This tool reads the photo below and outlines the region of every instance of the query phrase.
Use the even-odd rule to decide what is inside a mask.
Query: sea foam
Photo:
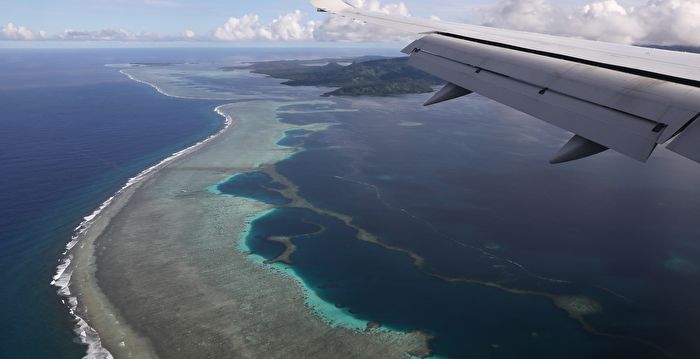
[[[130,74],[123,70],[120,70],[120,73],[128,77],[129,79],[139,83],[141,83],[149,86],[156,90],[157,92],[165,96],[184,99],[189,99],[189,98],[173,95],[166,92],[160,87],[152,83],[145,81],[139,79]]]

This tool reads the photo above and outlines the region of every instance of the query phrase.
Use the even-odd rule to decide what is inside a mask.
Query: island
[[[352,59],[294,60],[257,62],[249,64],[248,68],[254,73],[263,74],[273,77],[288,80],[282,83],[291,86],[306,86],[333,87],[337,89],[325,93],[321,96],[384,96],[433,92],[435,86],[444,84],[443,80],[411,67],[408,63],[408,57],[391,58],[375,57],[363,57]],[[240,67],[231,68],[224,68],[224,70],[240,69]]]

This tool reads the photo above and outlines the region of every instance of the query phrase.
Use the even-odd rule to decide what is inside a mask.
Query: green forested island
[[[432,92],[434,86],[443,84],[444,81],[412,67],[407,64],[408,57],[396,58],[386,58],[364,57],[355,59],[328,59],[308,61],[302,60],[258,62],[249,65],[253,72],[287,80],[284,84],[292,86],[310,86],[337,87],[323,96],[381,96]]]

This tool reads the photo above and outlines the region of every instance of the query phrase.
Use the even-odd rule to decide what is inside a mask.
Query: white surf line
[[[139,83],[147,85],[151,87],[157,91],[159,93],[165,96],[170,97],[182,99],[199,99],[199,98],[174,95],[168,93],[160,87],[154,84],[144,80],[139,79],[132,75],[128,73],[124,69],[119,71],[122,74],[126,76],[131,80]]]
[[[222,105],[215,108],[215,112],[224,118],[224,126],[220,131],[193,145],[172,154],[158,163],[144,170],[130,179],[117,191],[88,216],[84,217],[82,222],[74,229],[74,234],[66,245],[55,274],[52,278],[51,285],[60,288],[56,291],[62,298],[61,302],[69,308],[69,312],[76,322],[74,330],[81,343],[88,346],[85,359],[113,359],[112,354],[102,346],[101,340],[96,330],[89,325],[85,319],[78,315],[77,311],[79,303],[77,297],[71,295],[70,287],[73,270],[71,266],[73,258],[71,251],[85,236],[100,214],[110,205],[114,202],[115,198],[122,194],[130,187],[142,181],[157,170],[185,155],[192,153],[213,140],[226,131],[233,123],[233,118],[225,113],[220,108],[227,105]],[[134,81],[142,82],[135,79],[129,76]]]
[[[233,102],[235,101],[256,100],[260,100],[265,97],[262,93],[254,95],[236,95],[232,93],[219,93],[212,90],[207,90],[197,89],[203,92],[200,96],[192,95],[188,96],[182,95],[176,95],[169,93],[164,89],[148,81],[137,78],[137,77],[126,72],[129,68],[118,71],[123,75],[136,82],[147,85],[151,87],[164,96],[181,99],[192,100],[202,100],[225,101]],[[286,97],[278,95],[266,99],[271,100],[278,100],[289,101],[293,100],[293,97]]]
[[[375,195],[379,201],[387,207],[391,208],[392,209],[396,209],[396,208],[392,206],[384,200],[378,187],[375,185],[368,183],[354,180],[340,176],[335,175],[337,176],[332,176],[335,178],[344,181],[372,188],[375,193]]]
[[[629,304],[638,304],[627,297],[609,288],[601,286],[597,286],[594,288],[597,288],[606,292],[628,303]]]
[[[525,266],[511,259],[500,257],[480,247],[466,244],[455,239],[441,231],[430,222],[413,214],[404,208],[397,208],[391,205],[382,198],[380,189],[375,185],[368,183],[354,180],[339,176],[332,176],[335,178],[340,180],[365,186],[373,189],[378,200],[387,207],[391,209],[397,210],[412,218],[424,223],[434,232],[440,236],[462,247],[478,251],[490,259],[502,261],[512,265],[518,268],[534,278],[555,283],[573,283],[569,281],[541,276],[528,270]]]

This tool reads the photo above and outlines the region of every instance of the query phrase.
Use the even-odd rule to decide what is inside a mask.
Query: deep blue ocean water
[[[283,250],[282,244],[265,239],[270,236],[291,235],[298,250],[291,256],[294,272],[323,299],[341,304],[358,317],[400,330],[420,329],[437,336],[430,344],[436,353],[450,357],[507,358],[663,358],[657,346],[686,359],[700,357],[700,348],[693,336],[700,331],[700,231],[696,221],[700,212],[699,166],[662,149],[645,165],[611,152],[558,167],[547,164],[547,160],[566,139],[566,133],[477,96],[427,109],[420,109],[421,96],[376,99],[336,99],[339,108],[356,108],[360,112],[284,113],[283,121],[298,124],[330,121],[338,124],[326,131],[301,137],[290,134],[280,144],[307,149],[275,165],[278,171],[300,187],[300,195],[316,206],[352,216],[355,224],[378,236],[383,242],[412,251],[427,260],[419,271],[408,256],[354,239],[354,230],[336,219],[300,209],[280,208],[255,221],[246,242],[253,252],[271,260]],[[555,306],[547,296],[516,294],[478,284],[449,283],[433,275],[495,283],[507,288],[552,295],[576,295],[593,299],[603,307],[601,312],[584,317],[592,332]],[[288,109],[313,110],[313,105],[300,105]],[[306,235],[317,231],[313,224],[327,228],[323,232]]]
[[[276,205],[284,205],[289,203],[290,201],[275,190],[287,188],[284,185],[274,181],[269,175],[263,172],[249,172],[235,175],[217,186],[217,190],[226,194],[254,199],[266,203]]]
[[[131,177],[165,157],[216,132],[223,125],[223,118],[213,112],[216,102],[175,99],[161,95],[148,86],[129,80],[116,69],[103,67],[109,63],[190,59],[196,52],[185,50],[0,50],[0,281],[2,288],[0,299],[0,358],[78,358],[84,355],[85,347],[74,342],[73,324],[65,306],[61,304],[55,288],[49,285],[60,255],[82,217],[89,214]]]

